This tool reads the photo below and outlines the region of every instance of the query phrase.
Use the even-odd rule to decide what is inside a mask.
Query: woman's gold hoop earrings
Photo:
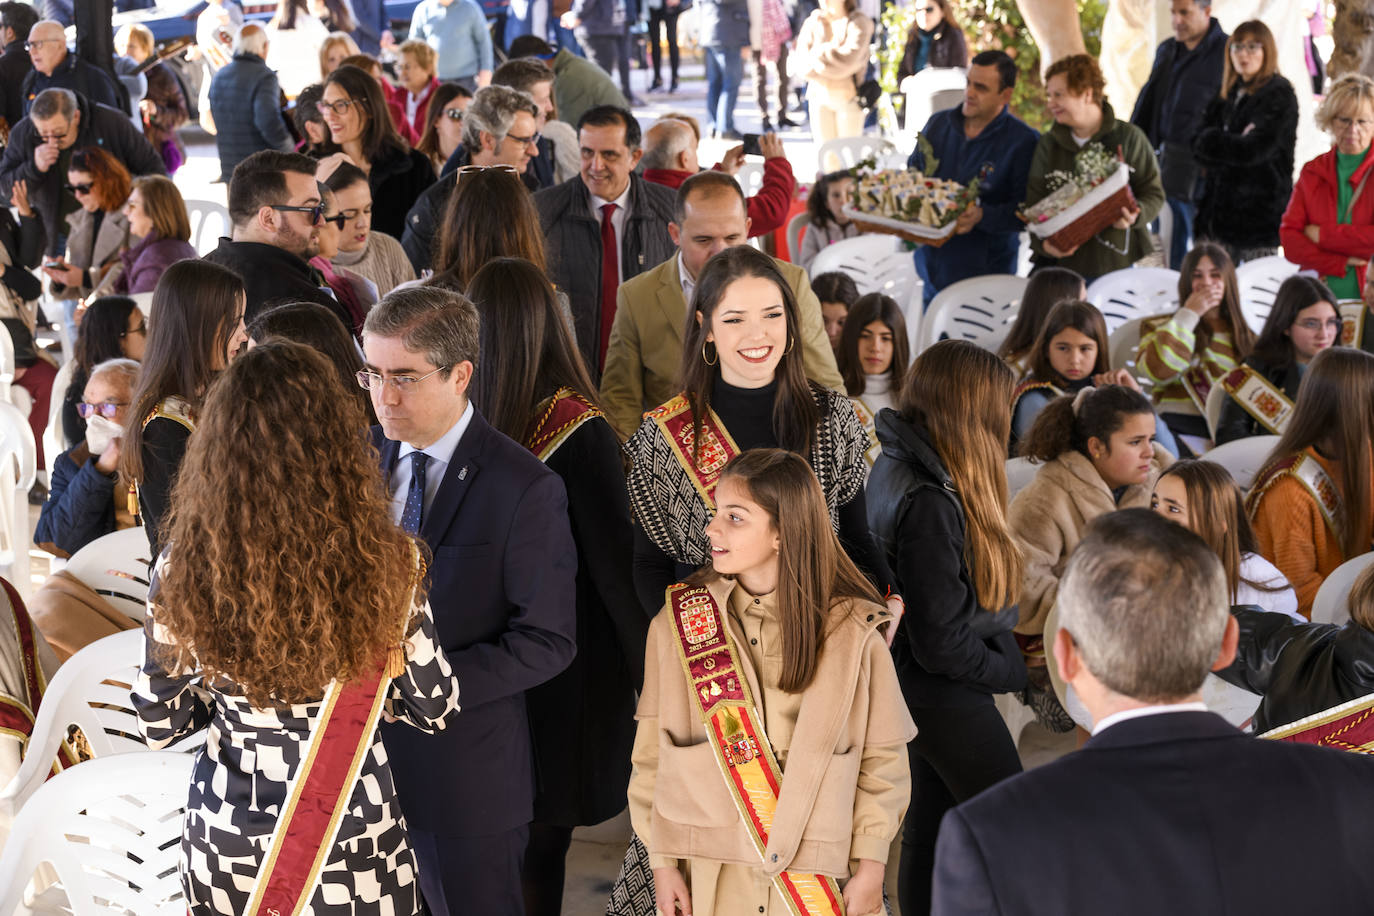
[[[707,353],[707,345],[713,345],[711,341],[704,341],[702,347],[702,355],[704,363],[709,366],[714,366],[718,361],[718,353],[715,354],[715,358],[708,358]]]

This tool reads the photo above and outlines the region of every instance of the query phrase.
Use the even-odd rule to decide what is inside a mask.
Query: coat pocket
[[[659,814],[669,821],[683,825],[706,827],[723,827],[739,821],[739,814],[726,788],[713,748],[706,742],[682,747],[661,739],[654,805]]]
[[[863,748],[855,748],[845,753],[832,755],[820,784],[812,813],[803,832],[803,839],[830,843],[843,842],[847,844],[852,833],[854,804]]]

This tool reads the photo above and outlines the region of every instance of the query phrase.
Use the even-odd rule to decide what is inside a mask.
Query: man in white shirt
[[[1374,809],[1374,762],[1361,755],[1248,737],[1202,706],[1200,690],[1207,673],[1228,666],[1236,654],[1237,625],[1229,613],[1225,572],[1216,554],[1195,534],[1143,508],[1098,517],[1071,556],[1057,595],[1061,626],[1052,649],[1066,681],[1074,687],[1093,718],[1093,735],[1078,752],[998,784],[950,811],[943,820],[937,850],[931,909],[937,916],[1100,913],[1118,916],[1215,913],[1278,914],[1363,911],[1374,897],[1373,840],[1368,829],[1368,812]],[[1282,867],[1267,868],[1281,848]]]

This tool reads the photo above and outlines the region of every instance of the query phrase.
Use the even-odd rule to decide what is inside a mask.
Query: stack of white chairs
[[[1175,310],[1178,305],[1178,272],[1163,268],[1129,268],[1102,275],[1087,288],[1087,299],[1103,314],[1109,334],[1128,321]]]
[[[1006,337],[1017,315],[1027,279],[1017,276],[997,274],[976,277],[954,283],[936,294],[920,323],[919,333],[915,327],[910,329],[915,336],[913,356],[945,337],[971,341],[983,348],[996,351]]]
[[[812,262],[809,272],[811,278],[830,271],[838,271],[848,274],[854,281],[860,294],[878,292],[893,298],[903,310],[910,332],[919,323],[923,301],[923,284],[916,273],[912,254],[898,237],[882,234],[864,234],[824,247]]]
[[[1235,269],[1242,311],[1248,326],[1257,334],[1261,331],[1275,300],[1278,289],[1286,278],[1297,273],[1300,268],[1282,256],[1274,255],[1245,262]]]

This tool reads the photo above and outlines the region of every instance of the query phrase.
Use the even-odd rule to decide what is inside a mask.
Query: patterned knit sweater
[[[379,297],[386,295],[401,283],[416,280],[416,274],[400,243],[395,239],[383,233],[374,231],[369,233],[367,240],[362,249],[354,252],[339,251],[333,261],[334,265],[344,267],[370,280],[376,285]]]
[[[1153,399],[1161,415],[1166,413],[1201,416],[1202,412],[1189,393],[1185,375],[1196,366],[1202,370],[1190,375],[1200,398],[1205,401],[1207,391],[1222,376],[1236,367],[1239,361],[1233,338],[1229,332],[1214,333],[1201,348],[1197,328],[1201,317],[1184,307],[1171,316],[1161,316],[1146,320],[1142,325],[1142,335],[1137,356],[1137,366],[1154,384]]]

